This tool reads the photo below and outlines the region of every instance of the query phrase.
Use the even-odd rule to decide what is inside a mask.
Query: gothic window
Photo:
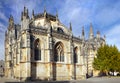
[[[76,46],[74,49],[74,63],[78,63],[78,48]]]
[[[54,52],[55,51],[54,57],[54,61],[59,62],[64,62],[64,53],[63,44],[61,42],[57,42],[59,43],[56,43],[55,48]]]
[[[39,39],[36,39],[34,43],[34,60],[41,60],[41,54],[40,43]]]
[[[63,29],[59,27],[57,28],[57,32],[62,33],[64,33]]]

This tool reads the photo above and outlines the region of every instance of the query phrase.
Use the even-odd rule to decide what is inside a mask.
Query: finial
[[[82,34],[84,37],[84,26],[82,26]]]
[[[91,40],[94,36],[93,31],[93,27],[91,22],[90,24],[90,30],[89,37]]]
[[[26,9],[25,5],[24,7],[24,11]]]
[[[24,14],[26,10],[26,9],[25,5],[24,8]]]
[[[13,19],[13,17],[14,16],[10,15],[10,18]]]
[[[90,27],[92,27],[92,23],[90,23]]]
[[[27,10],[27,15],[28,13],[28,8]]]
[[[104,39],[106,39],[106,35],[104,35]]]
[[[100,31],[97,31],[97,34],[100,34]]]
[[[58,19],[58,11],[56,9],[56,16]]]
[[[97,33],[96,37],[99,38],[100,38],[100,31],[97,31]]]
[[[21,20],[23,20],[23,12],[21,12]]]
[[[28,18],[29,18],[28,9],[26,9],[26,13]]]
[[[46,6],[44,6],[44,14],[46,11]]]
[[[34,10],[32,10],[32,19],[34,19]]]
[[[59,21],[58,16],[58,11],[56,9],[56,21]]]
[[[72,32],[72,25],[70,21],[70,29]]]
[[[9,21],[13,21],[13,17],[14,16],[10,15]]]
[[[9,22],[9,26],[13,26],[14,24],[14,20],[12,15],[10,15]]]
[[[44,7],[44,16],[46,19],[46,13],[47,15],[46,8],[46,7]]]
[[[7,36],[7,29],[5,32],[5,36]]]
[[[82,26],[82,36],[81,37],[84,42],[85,39],[84,30],[84,26]]]
[[[34,17],[34,10],[32,10],[32,14]]]

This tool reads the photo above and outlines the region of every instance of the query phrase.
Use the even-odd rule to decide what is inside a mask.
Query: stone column
[[[50,69],[49,73],[50,77],[49,76],[48,80],[53,80],[53,45],[52,32],[52,27],[50,25],[47,32],[48,33],[47,37],[48,36],[47,44],[49,44],[47,46],[49,58],[49,69]]]

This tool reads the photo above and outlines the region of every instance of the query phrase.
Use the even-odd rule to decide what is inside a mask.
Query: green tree
[[[93,66],[95,68],[93,69],[100,70],[101,72],[104,71],[102,72],[106,72],[107,76],[109,71],[114,71],[112,72],[116,71],[120,71],[120,65],[119,67],[120,63],[120,54],[116,46],[114,45],[115,46],[110,45],[112,46],[107,45],[103,45],[105,46],[100,47],[97,52],[97,57],[94,58]]]

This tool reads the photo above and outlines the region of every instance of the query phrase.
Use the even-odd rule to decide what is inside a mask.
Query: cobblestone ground
[[[36,81],[33,82],[28,81],[30,82],[24,82],[27,83],[120,83],[120,78],[116,77],[110,77],[112,78],[104,77],[101,77],[97,78],[90,78],[86,80],[80,80],[74,81],[76,80],[68,81],[56,81],[52,82],[54,81],[49,82],[45,82],[41,81],[43,82],[39,81],[34,82]],[[19,80],[5,78],[3,77],[4,78],[0,78],[0,83],[24,83],[22,82],[17,81]]]

